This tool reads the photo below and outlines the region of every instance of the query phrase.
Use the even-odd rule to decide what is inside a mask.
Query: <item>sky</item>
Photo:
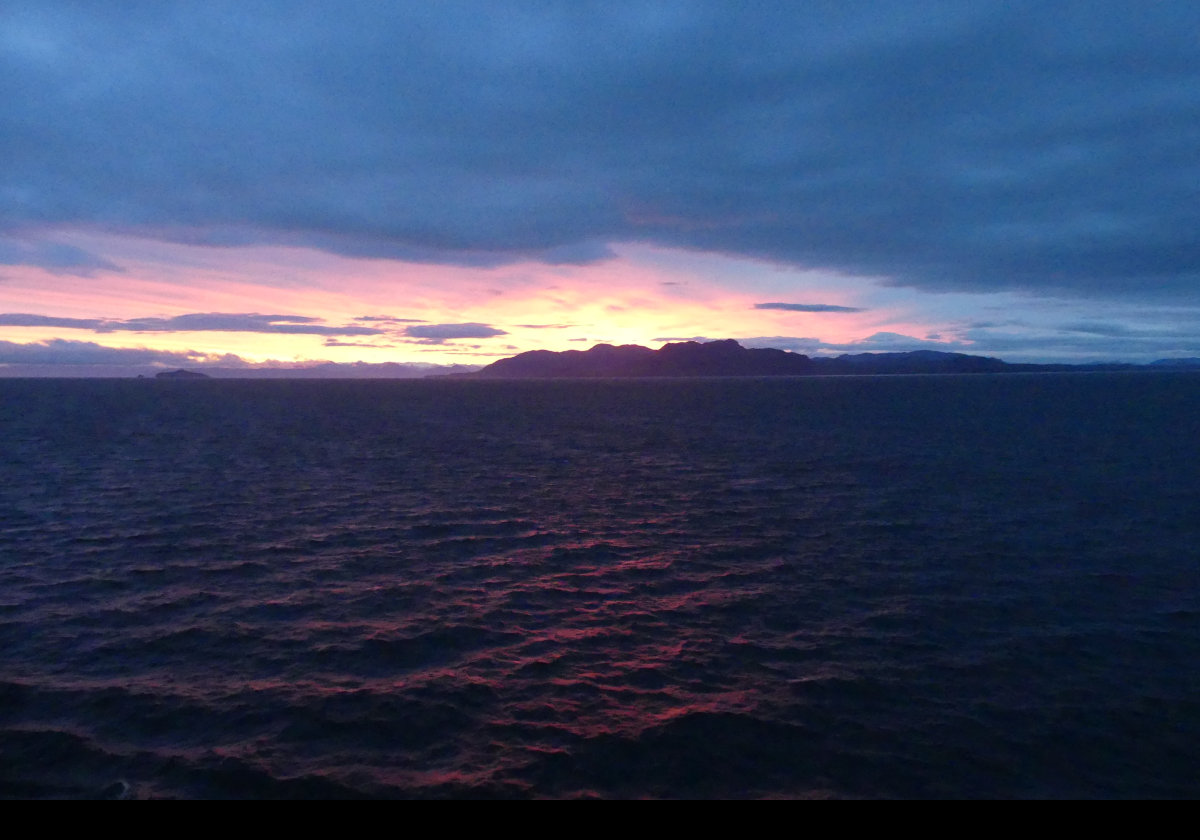
[[[810,354],[931,349],[1045,362],[1134,361],[1200,355],[1200,2],[1069,2],[618,2],[72,2],[4,0],[0,23],[0,375],[154,367],[279,367],[317,362],[481,365],[526,350],[726,338]]]

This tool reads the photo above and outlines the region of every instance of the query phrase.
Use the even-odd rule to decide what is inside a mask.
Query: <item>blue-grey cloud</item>
[[[440,344],[448,340],[474,338],[489,338],[509,334],[505,331],[482,323],[453,323],[451,324],[432,324],[407,327],[404,331],[405,335],[411,338],[420,339],[423,343]]]
[[[1092,335],[1113,337],[1130,335],[1132,331],[1130,327],[1122,324],[1107,322],[1084,321],[1059,325],[1060,329],[1067,332],[1083,333]]]
[[[50,327],[91,330],[98,333],[107,333],[121,331],[144,332],[186,332],[209,331],[341,336],[365,336],[386,334],[387,330],[371,327],[350,325],[332,326],[316,323],[320,319],[296,315],[275,315],[251,313],[193,313],[168,318],[102,319],[83,319],[54,317],[20,313],[0,313],[0,326],[33,327]]]
[[[577,243],[571,243],[547,248],[537,255],[537,259],[551,265],[573,264],[578,265],[593,263],[610,259],[616,256],[612,249],[606,243],[584,241]]]
[[[102,319],[83,319],[47,316],[23,313],[5,313],[0,315],[0,327],[41,327],[75,329],[81,329],[99,331],[106,322]]]
[[[175,352],[143,348],[117,348],[104,346],[97,343],[59,339],[30,343],[18,343],[0,340],[0,365],[163,365],[178,366],[202,363],[219,363],[225,365],[240,365],[246,363],[239,357],[229,354],[210,354],[194,351]]]
[[[811,304],[775,302],[773,303],[756,303],[753,308],[760,310],[778,310],[817,313],[849,313],[867,311],[861,308],[826,304]]]
[[[927,289],[1024,289],[1084,295],[1156,295],[1168,300],[1200,296],[1200,52],[1200,4],[1185,0],[1049,4],[1006,0],[788,4],[439,2],[435,4],[233,3],[115,5],[13,1],[0,16],[0,232],[82,225],[210,244],[269,242],[312,245],[341,253],[489,266],[533,258],[553,263],[604,259],[608,242],[631,241],[713,250],[873,276]],[[46,266],[99,268],[104,257],[61,253],[37,257]]]
[[[54,274],[69,274],[89,277],[98,271],[122,272],[120,267],[102,257],[72,245],[53,241],[29,243],[0,237],[0,265],[25,265],[36,266]]]

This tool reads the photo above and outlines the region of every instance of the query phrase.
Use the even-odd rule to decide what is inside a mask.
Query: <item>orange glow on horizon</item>
[[[0,340],[23,344],[59,338],[108,346],[237,355],[247,361],[419,362],[480,364],[528,350],[586,349],[598,343],[662,345],[658,339],[782,337],[805,337],[833,344],[849,344],[883,330],[922,337],[933,328],[894,309],[831,313],[754,309],[755,302],[791,297],[850,307],[869,280],[808,272],[790,272],[744,259],[634,246],[617,249],[618,257],[594,264],[554,266],[526,262],[490,269],[344,257],[302,248],[268,247],[221,248],[181,245],[137,239],[76,235],[74,243],[107,255],[122,271],[97,271],[89,276],[53,274],[32,266],[6,266],[0,289],[0,311],[60,318],[116,320],[171,317],[199,313],[248,313],[305,317],[334,334],[343,327],[380,329],[380,335],[319,335],[276,332],[188,331],[97,331],[56,326],[0,327]],[[482,324],[505,334],[481,338],[421,339],[405,335],[407,326]]]

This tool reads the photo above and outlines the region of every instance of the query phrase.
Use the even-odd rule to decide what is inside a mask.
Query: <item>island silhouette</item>
[[[747,348],[732,339],[704,342],[690,341],[667,344],[657,350],[638,345],[598,344],[587,350],[548,351],[536,350],[501,359],[475,372],[452,375],[458,378],[499,379],[564,378],[800,376],[825,375],[940,374],[1078,371],[1111,371],[1195,367],[1197,360],[1164,360],[1147,365],[1120,363],[1076,365],[1059,364],[1008,363],[996,358],[930,350],[849,354],[832,357],[814,357],[773,348]]]
[[[168,379],[183,380],[206,379],[210,378],[208,374],[184,369],[178,369],[173,371],[166,371],[160,372],[155,375],[155,379]]]

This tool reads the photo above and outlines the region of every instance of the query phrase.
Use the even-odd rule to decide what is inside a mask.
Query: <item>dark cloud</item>
[[[26,243],[10,239],[0,238],[0,265],[29,265],[38,267],[55,274],[70,274],[89,277],[98,271],[121,272],[121,268],[108,260],[72,245],[51,241],[32,243]],[[7,209],[0,202],[0,213]],[[0,126],[4,122],[0,116]]]
[[[123,320],[61,318],[19,313],[0,314],[0,326],[37,327],[51,327],[91,330],[98,333],[107,333],[119,331],[148,332],[187,332],[202,331],[355,336],[381,335],[387,332],[378,328],[358,326],[328,326],[316,323],[319,319],[305,316],[222,313],[196,313],[164,318],[142,318]]]
[[[1122,324],[1103,322],[1078,322],[1060,325],[1060,329],[1064,331],[1111,337],[1125,336],[1131,334],[1131,328]]]
[[[432,324],[406,327],[404,334],[412,338],[421,339],[421,343],[440,344],[448,340],[472,338],[489,338],[508,334],[506,331],[480,323],[458,323],[454,324]]]
[[[106,322],[102,319],[82,319],[46,316],[21,313],[5,313],[0,315],[0,326],[17,327],[43,327],[92,330],[99,331]]]
[[[1146,363],[1162,358],[1200,356],[1200,340],[1195,333],[1168,337],[1157,331],[1142,333],[1134,331],[1119,337],[1074,333],[1044,334],[1009,333],[994,331],[986,333],[968,333],[965,337],[971,341],[961,352],[996,356],[1009,361],[1060,362],[1083,362],[1116,361]]]
[[[208,354],[195,351],[174,352],[142,348],[112,348],[92,342],[52,339],[47,341],[23,344],[0,340],[0,365],[156,365],[177,366],[201,363],[218,363],[226,365],[240,365],[245,363],[238,357],[230,354],[220,355]]]
[[[926,289],[1019,290],[1196,297],[1200,290],[1200,59],[1200,3],[1036,3],[1005,0],[790,4],[635,3],[237,4],[72,4],[40,1],[6,3],[0,21],[0,229],[21,233],[76,224],[208,244],[266,242],[305,244],[347,254],[489,266],[529,259],[561,264],[605,259],[610,241],[636,241],[762,257],[787,264],[867,274]],[[5,259],[80,272],[114,267],[82,251],[11,252]]]
[[[753,308],[760,310],[779,310],[818,313],[849,313],[867,311],[861,308],[826,304],[777,303],[756,303]]]
[[[610,247],[605,243],[593,242],[581,242],[557,246],[543,250],[537,257],[541,261],[551,265],[576,265],[589,264],[610,259],[616,256]]]

